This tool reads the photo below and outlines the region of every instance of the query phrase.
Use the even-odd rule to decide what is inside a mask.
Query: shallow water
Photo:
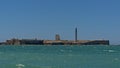
[[[76,46],[78,45],[70,46],[64,46],[60,45],[54,46],[39,46],[33,45],[27,46],[29,45],[23,46],[11,46],[7,45],[9,46],[0,46],[0,68],[120,68],[120,46],[88,46]]]

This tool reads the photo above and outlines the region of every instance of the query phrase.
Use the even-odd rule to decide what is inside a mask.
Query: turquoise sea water
[[[120,46],[88,46],[76,46],[78,45],[70,46],[64,46],[60,45],[54,46],[39,46],[33,45],[27,46],[29,45],[23,46],[11,46],[7,45],[9,46],[0,46],[0,68],[120,68]]]

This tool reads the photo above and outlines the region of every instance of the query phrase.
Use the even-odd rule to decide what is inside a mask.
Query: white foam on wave
[[[53,68],[55,67],[49,66],[40,66],[40,68]]]
[[[114,62],[119,62],[120,59],[119,58],[115,58],[111,61]]]
[[[19,68],[24,68],[26,66],[22,64],[17,64],[15,65]]]
[[[107,51],[111,53],[112,52],[116,52],[113,50],[109,50]]]
[[[116,61],[117,61],[120,59],[118,58],[113,59]]]
[[[104,51],[112,53],[116,51],[114,50],[102,50]]]
[[[66,51],[62,49],[59,51],[64,52]]]
[[[69,58],[70,57],[74,56],[72,54],[68,54]]]

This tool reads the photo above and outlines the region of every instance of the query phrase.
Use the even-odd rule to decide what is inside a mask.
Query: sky
[[[94,40],[98,39],[110,40],[110,43],[113,44],[120,44],[120,30],[119,32],[120,26],[120,0],[0,0],[0,41],[4,41],[8,39],[15,38],[20,38],[20,39],[24,38],[28,38],[49,39],[54,40],[54,38],[55,34],[59,34],[63,40],[74,40],[74,33],[76,26],[78,29],[78,39],[81,40]]]

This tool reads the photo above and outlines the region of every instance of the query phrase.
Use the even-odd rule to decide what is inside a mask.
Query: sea
[[[1,45],[0,48],[0,68],[120,68],[120,46],[108,45],[63,45],[65,46],[61,45]]]

